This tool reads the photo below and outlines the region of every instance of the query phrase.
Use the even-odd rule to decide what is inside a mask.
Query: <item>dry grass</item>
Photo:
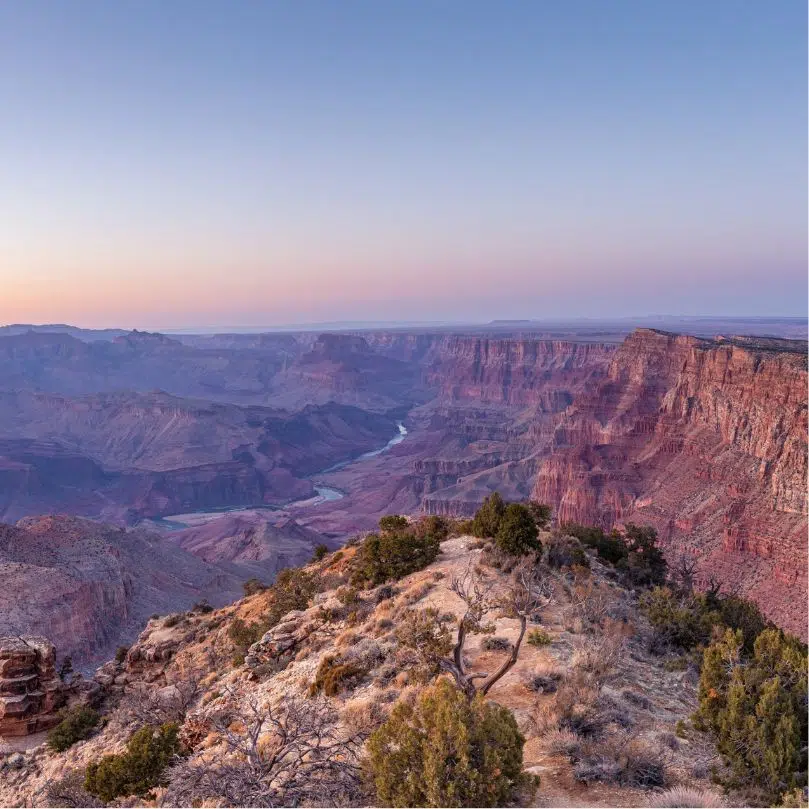
[[[647,805],[659,809],[675,809],[679,808],[710,809],[728,806],[721,795],[706,789],[701,789],[685,786],[679,786],[667,790],[653,797]]]
[[[543,741],[549,753],[553,755],[577,756],[581,750],[583,740],[578,734],[569,730],[557,729],[551,731],[544,736]]]
[[[574,768],[574,775],[576,779],[587,783],[596,782],[646,789],[665,787],[667,778],[665,752],[640,739],[635,739],[626,734],[620,734],[583,744],[580,757]]]

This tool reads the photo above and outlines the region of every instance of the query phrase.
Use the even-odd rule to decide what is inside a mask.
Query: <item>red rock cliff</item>
[[[442,398],[457,401],[461,400],[522,406],[534,405],[544,412],[559,412],[572,402],[572,394],[583,387],[587,381],[599,377],[603,374],[616,347],[609,344],[546,340],[527,338],[497,338],[448,336],[434,342],[424,361],[426,382],[431,386],[438,389]]]
[[[613,358],[606,377],[578,397],[564,413],[553,435],[553,452],[540,466],[533,492],[535,499],[553,504],[560,520],[599,523],[605,526],[632,521],[656,526],[671,558],[683,553],[699,557],[702,580],[716,575],[727,587],[756,600],[769,617],[806,638],[807,422],[807,377],[805,345],[794,341],[713,341],[640,329],[629,336]]]

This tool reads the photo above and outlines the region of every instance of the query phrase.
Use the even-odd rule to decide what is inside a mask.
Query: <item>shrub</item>
[[[342,660],[330,655],[323,658],[317,670],[314,681],[309,687],[309,695],[314,696],[321,692],[327,696],[334,696],[347,689],[356,685],[360,679],[367,674],[368,670],[356,662]]]
[[[47,736],[48,747],[55,752],[63,752],[77,742],[86,739],[99,722],[100,716],[96,711],[85,706],[78,706],[63,713],[60,723],[50,730]]]
[[[340,587],[336,592],[337,599],[345,606],[353,605],[357,603],[359,599],[357,589],[353,587]]]
[[[438,674],[440,670],[439,660],[449,654],[453,645],[449,629],[439,618],[438,612],[434,607],[421,610],[407,610],[396,632],[396,636],[400,646],[417,652],[418,662],[412,668],[417,678],[426,681]]]
[[[181,614],[172,614],[167,616],[164,622],[163,626],[166,628],[172,628],[180,623],[183,617]]]
[[[577,756],[581,750],[582,740],[576,733],[566,730],[557,729],[549,732],[545,735],[544,740],[549,753],[554,755]]]
[[[807,693],[807,665],[806,648],[795,638],[775,629],[766,629],[756,638],[751,659],[743,659],[744,634],[741,629],[729,629],[704,652],[699,688],[699,708],[695,717],[696,726],[714,733],[717,747],[731,770],[730,784],[753,790],[759,798],[771,805],[777,802],[782,794],[806,783]]]
[[[116,650],[115,655],[115,661],[121,665],[126,659],[130,647],[123,646],[119,646]]]
[[[244,582],[242,586],[245,597],[251,596],[264,591],[269,587],[257,578],[253,577]]]
[[[536,628],[529,631],[526,638],[526,642],[530,645],[540,647],[552,644],[553,640],[551,636],[544,630],[540,628]]]
[[[524,504],[531,514],[537,527],[541,529],[545,528],[550,524],[552,513],[552,509],[550,505],[542,504],[532,500],[527,500]]]
[[[312,560],[314,562],[320,561],[329,553],[329,549],[327,545],[321,543],[316,545],[313,551],[313,555]]]
[[[99,761],[90,763],[86,769],[85,788],[105,802],[109,802],[120,796],[134,795],[143,796],[156,786],[160,785],[164,769],[180,751],[177,725],[173,723],[156,728],[145,726],[134,733],[127,745],[127,751],[123,754],[103,756]]]
[[[538,530],[535,522],[530,512],[526,507],[516,503],[511,503],[506,508],[500,521],[495,539],[496,545],[501,551],[516,556],[542,551],[542,545],[538,538]]]
[[[209,614],[214,611],[214,608],[207,600],[203,599],[193,605],[192,610],[193,612],[201,614]]]
[[[379,527],[382,532],[395,532],[405,530],[408,528],[408,521],[406,517],[399,515],[387,515],[379,519]]]
[[[573,537],[553,536],[547,546],[546,561],[549,566],[556,569],[578,566],[584,568],[590,568],[590,560],[578,540]]]
[[[612,531],[608,536],[601,528],[594,526],[585,526],[574,523],[568,523],[562,526],[562,531],[578,539],[582,544],[595,550],[599,558],[613,565],[617,564],[627,557],[628,551],[624,540],[617,531]]]
[[[492,538],[496,536],[506,509],[506,504],[498,492],[492,492],[484,501],[471,522],[470,530],[473,535],[480,538]]]
[[[440,543],[448,538],[450,531],[450,522],[445,518],[438,515],[421,516],[412,526],[412,530],[417,537],[422,538],[429,536],[437,538]]]
[[[522,767],[524,739],[511,712],[495,703],[486,702],[479,694],[472,702],[447,681],[442,680],[422,693],[414,705],[399,701],[388,720],[372,734],[367,744],[369,768],[379,803],[391,806],[429,806],[487,807],[510,805],[523,782]]]
[[[683,807],[698,809],[719,809],[727,805],[722,796],[709,790],[683,786],[677,786],[652,797],[647,806],[657,809],[677,809]]]
[[[667,586],[659,586],[641,595],[640,606],[655,631],[657,644],[661,646],[674,646],[688,650],[709,640],[714,620],[712,616],[719,617],[705,609],[703,600],[695,596],[680,596]]]
[[[440,552],[440,542],[437,536],[430,535],[418,536],[412,531],[397,531],[369,535],[362,544],[354,558],[354,574],[351,581],[356,584],[370,583],[373,587],[393,579],[397,580],[411,573],[422,569],[432,563]]]
[[[235,648],[232,662],[235,665],[241,665],[244,661],[244,657],[248,649],[261,638],[268,627],[263,624],[254,622],[248,625],[241,619],[238,618],[233,621],[228,629],[227,635],[233,641]]]
[[[270,589],[272,600],[265,617],[267,628],[275,626],[287,613],[298,610],[305,610],[310,604],[312,599],[317,591],[317,577],[300,568],[286,568],[280,572]]]
[[[578,781],[612,783],[631,787],[647,789],[666,786],[666,768],[660,754],[649,745],[639,740],[631,740],[625,737],[619,737],[588,744],[582,751],[581,757],[574,770],[574,775]]]
[[[486,651],[508,651],[511,647],[511,643],[507,638],[501,637],[485,637],[481,643],[481,648]]]
[[[661,585],[665,582],[667,573],[667,564],[662,552],[657,544],[657,533],[655,529],[649,526],[638,526],[630,523],[625,526],[625,542],[627,549],[627,556],[623,562],[629,582],[633,585],[642,587]]]
[[[45,791],[45,806],[56,807],[69,807],[70,809],[103,807],[103,803],[86,791],[84,785],[85,775],[83,770],[72,770],[60,779],[48,781]]]

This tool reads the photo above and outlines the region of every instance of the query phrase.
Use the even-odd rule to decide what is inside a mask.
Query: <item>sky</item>
[[[628,316],[652,314],[805,315],[807,310],[807,14],[804,1],[643,0],[261,0],[115,0],[3,0],[0,11],[0,322],[65,322],[94,327],[182,328],[350,321],[484,321],[495,319]]]

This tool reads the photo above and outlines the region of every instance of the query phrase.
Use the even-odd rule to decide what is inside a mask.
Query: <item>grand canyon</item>
[[[697,335],[646,327],[630,329],[614,324],[540,329],[530,324],[497,324],[473,329],[194,335],[14,327],[0,335],[0,517],[5,522],[0,547],[6,607],[0,610],[0,634],[45,633],[79,663],[97,662],[135,636],[150,613],[186,606],[203,598],[218,606],[234,599],[242,581],[255,576],[269,583],[280,568],[305,562],[320,543],[332,548],[372,529],[384,513],[470,516],[493,490],[510,499],[550,504],[557,524],[580,523],[610,528],[630,523],[654,526],[670,563],[686,557],[696,563],[698,586],[719,582],[725,590],[750,598],[777,624],[806,638],[807,351],[796,323],[776,324],[761,338],[716,334],[716,326],[756,324],[700,324]]]

